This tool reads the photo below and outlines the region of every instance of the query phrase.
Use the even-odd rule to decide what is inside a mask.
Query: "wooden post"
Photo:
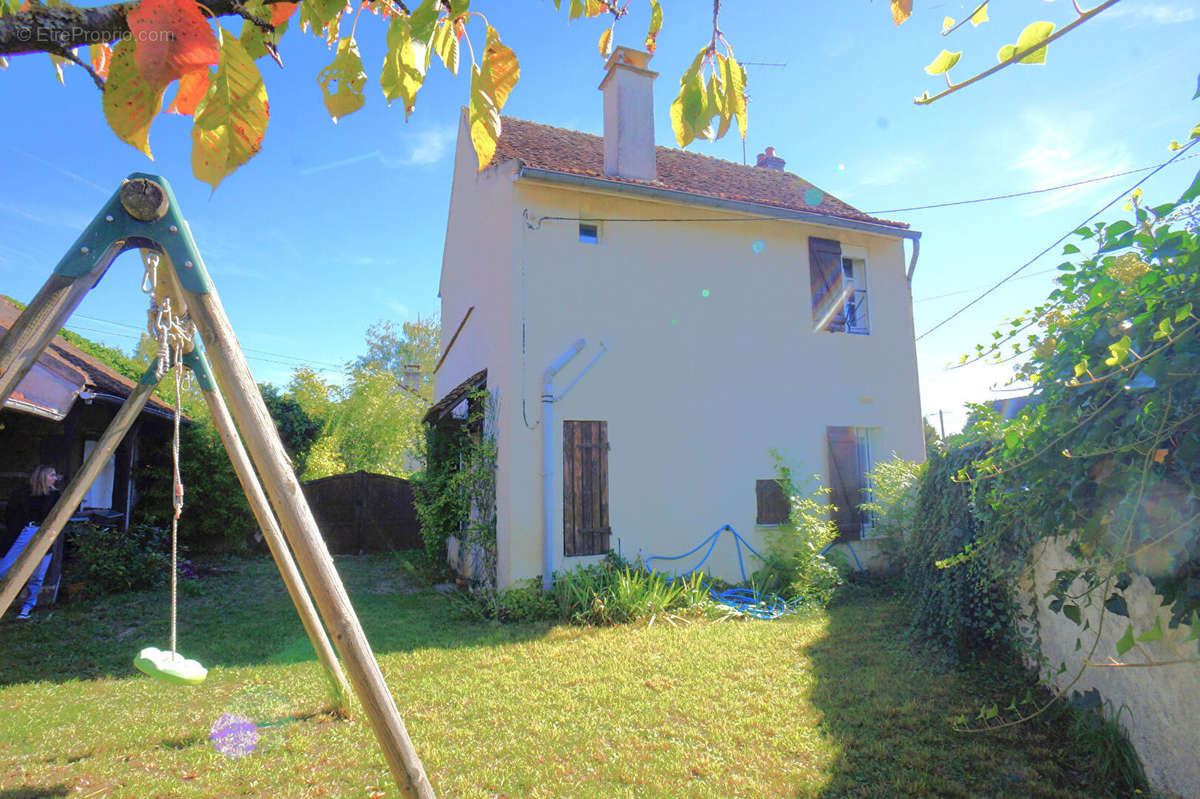
[[[217,430],[283,579],[315,651],[341,700],[349,699],[350,688],[291,554],[223,399],[217,390],[202,391]]]
[[[154,389],[154,384],[139,383],[119,410],[76,476],[72,479],[46,518],[6,575],[0,581],[0,616],[7,611],[12,602],[50,548],[94,481],[104,468],[109,458],[139,415]]]
[[[50,277],[0,341],[0,406],[1,408],[73,311],[94,284],[93,273],[81,278],[72,278],[55,274]],[[102,265],[106,268],[108,259],[101,259]]]
[[[302,572],[342,659],[399,788],[406,797],[433,799],[434,793],[400,716],[293,471],[291,463],[247,365],[215,290],[204,293],[186,292],[189,309],[208,351],[214,374],[260,476]]]

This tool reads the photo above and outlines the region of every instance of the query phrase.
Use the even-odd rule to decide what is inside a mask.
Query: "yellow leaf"
[[[745,94],[746,86],[746,72],[743,66],[730,55],[726,61],[726,70],[725,81],[729,113],[737,120],[739,132],[742,139],[745,139],[748,125],[748,112]]]
[[[413,39],[409,20],[397,15],[392,17],[387,38],[388,48],[380,78],[380,85],[388,102],[400,98],[404,103],[406,118],[414,110],[416,95],[423,83],[429,64],[430,52],[426,44]]]
[[[910,17],[912,12],[913,0],[891,0],[891,8],[894,24],[898,26],[904,22]]]
[[[952,17],[946,16],[943,21],[942,30],[943,34],[947,33],[950,29],[954,27],[955,21]]]
[[[1018,38],[1015,48],[1015,52],[1022,52],[1034,46],[1048,38],[1055,29],[1055,24],[1048,22],[1040,21],[1032,23],[1025,28]],[[1019,63],[1026,64],[1045,64],[1047,47],[1040,47],[1022,58]]]
[[[479,67],[472,66],[472,82],[470,95],[469,116],[471,139],[481,171],[490,163],[494,155],[501,131],[501,121],[499,112],[491,96],[484,88],[485,78]]]
[[[366,80],[366,76],[355,40],[350,36],[339,41],[334,61],[319,73],[318,80],[324,94],[324,101],[328,112],[335,123],[340,118],[361,108],[365,102],[363,91]],[[333,84],[337,85],[331,90]]]
[[[927,74],[933,75],[944,74],[958,62],[962,54],[961,51],[952,53],[943,49],[940,54],[928,65],[924,68]]]
[[[103,108],[105,117],[110,127],[118,137],[153,159],[148,140],[151,122],[160,109],[165,86],[152,86],[145,81],[135,61],[136,42],[129,37],[121,40],[113,50],[112,60],[103,95]]]
[[[972,25],[977,26],[989,20],[987,9],[987,3],[984,3],[973,13],[970,19]]]
[[[598,47],[601,56],[607,58],[611,52],[612,48],[612,42],[613,30],[610,28],[601,33],[599,40]]]
[[[221,180],[231,174],[260,150],[269,118],[268,99],[261,75],[254,61],[237,38],[218,28],[220,55],[217,72],[211,79],[209,90],[195,110],[192,137],[193,142],[192,159],[193,173],[199,179],[212,185],[214,190]]]
[[[481,67],[472,67],[469,113],[470,132],[480,171],[492,161],[501,132],[500,112],[519,77],[519,64],[514,52],[502,43],[496,30],[489,25],[487,32],[487,41]]]

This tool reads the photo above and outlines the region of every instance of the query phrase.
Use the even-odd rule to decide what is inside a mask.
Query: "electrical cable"
[[[954,319],[1015,277],[1069,237],[1128,195],[1168,165],[1182,158],[1184,153],[1196,144],[1200,139],[1192,139],[1188,144],[1182,147],[1174,157],[1159,165],[1127,189],[1121,192],[1099,209],[1077,225],[1073,226],[1069,232],[1065,233],[1030,259],[997,282],[974,299],[916,337],[914,341],[919,341]]]
[[[872,215],[925,210],[982,203],[1034,195],[1068,189],[1160,168],[1177,159],[1173,158],[1162,163],[1080,180],[1069,183],[1043,188],[966,200],[952,201],[916,206],[864,212]],[[1179,161],[1200,157],[1200,154],[1194,154],[1183,158],[1178,158]]]

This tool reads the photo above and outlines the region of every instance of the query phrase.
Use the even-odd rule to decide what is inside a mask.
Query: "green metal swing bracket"
[[[105,268],[119,254],[131,249],[151,249],[167,256],[182,288],[197,295],[211,293],[213,287],[185,219],[180,212],[173,191],[164,177],[143,173],[131,173],[79,237],[54,270],[55,274],[78,279],[88,274],[106,259]]]

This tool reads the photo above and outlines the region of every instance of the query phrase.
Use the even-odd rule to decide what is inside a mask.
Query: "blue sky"
[[[399,103],[389,108],[377,86],[385,27],[364,13],[356,34],[369,78],[366,107],[333,125],[324,109],[315,75],[333,56],[319,40],[289,30],[280,47],[286,68],[260,60],[273,113],[262,152],[213,192],[191,176],[189,118],[161,115],[151,129],[152,162],[107,131],[97,89],[81,70],[69,67],[62,87],[45,55],[14,57],[0,85],[0,292],[28,302],[87,221],[130,171],[154,172],[171,180],[257,379],[283,385],[295,364],[306,363],[336,379],[342,364],[364,351],[363,334],[372,321],[435,314],[458,109],[467,99],[468,77],[433,68],[408,122]],[[942,48],[965,51],[953,77],[960,80],[995,63],[995,52],[1034,19],[1066,24],[1076,15],[1068,0],[1010,0],[990,9],[991,22],[942,38],[941,19],[968,15],[975,2],[917,0],[910,22],[894,28],[886,0],[843,0],[837,3],[725,0],[720,25],[741,60],[786,65],[750,67],[750,129],[744,148],[750,160],[770,144],[795,173],[867,212],[1032,190],[1160,163],[1200,118],[1200,101],[1191,102],[1200,69],[1200,8],[1188,0],[1125,0],[1052,45],[1046,67],[1012,67],[926,108],[913,105],[913,96],[940,88],[922,69]],[[1066,191],[967,206],[887,214],[924,232],[913,289],[917,333],[926,331],[1140,178],[1139,174]],[[602,60],[596,50],[601,23],[567,19],[549,0],[476,0],[471,7],[485,14],[521,60],[521,79],[504,112],[515,117],[600,133]],[[917,342],[924,410],[935,422],[942,408],[948,430],[962,424],[961,402],[986,399],[1007,368],[944,369],[1003,321],[1046,296],[1057,259],[1052,253],[967,313]],[[667,111],[683,72],[711,33],[711,5],[705,0],[662,0],[665,20],[655,59],[658,144],[674,147]],[[145,318],[138,259],[126,254],[78,310],[70,327],[90,337],[128,350]],[[1154,202],[1176,198],[1200,166],[1194,159],[1165,169],[1142,187]],[[636,0],[615,33],[616,44],[640,45],[648,22],[647,2]],[[716,143],[697,142],[689,149],[741,162],[743,143],[733,134]],[[476,22],[469,32],[481,49],[484,29]],[[1101,218],[1120,215],[1121,203]]]

